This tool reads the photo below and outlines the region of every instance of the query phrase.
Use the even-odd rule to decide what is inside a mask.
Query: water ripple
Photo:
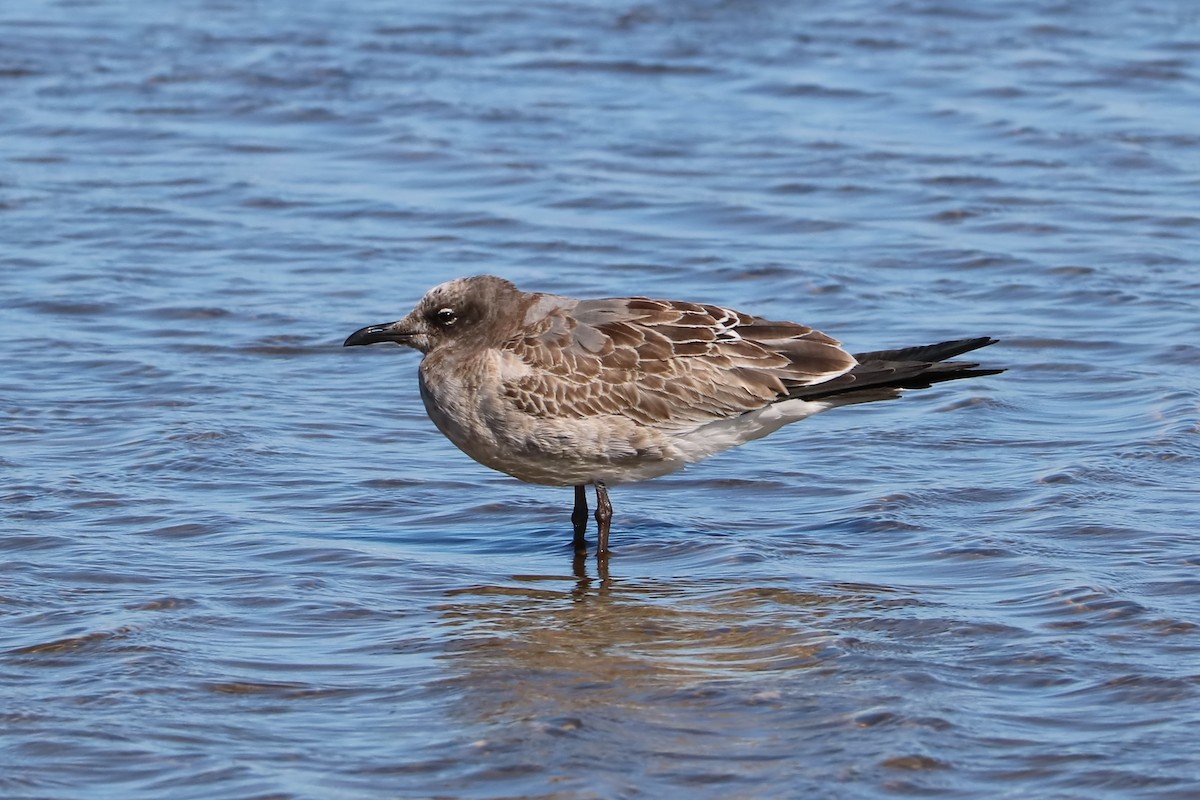
[[[1200,779],[1193,760],[1200,646],[1194,478],[1199,457],[1197,135],[1189,115],[1200,48],[1195,12],[1179,3],[1084,7],[1031,0],[1004,9],[931,1],[824,4],[511,2],[334,4],[95,4],[35,0],[0,11],[0,207],[3,368],[0,372],[0,616],[0,793],[6,797],[419,796],[1193,796]],[[614,557],[603,571],[571,550],[570,490],[522,485],[472,464],[435,431],[420,407],[412,352],[339,348],[348,330],[403,314],[430,284],[482,271],[562,294],[681,296],[813,324],[862,351],[978,333],[1002,339],[985,357],[1005,374],[819,417],[668,479],[615,489]]]

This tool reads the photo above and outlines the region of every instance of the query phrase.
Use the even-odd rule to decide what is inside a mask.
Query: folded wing
[[[847,373],[858,363],[833,338],[802,324],[771,321],[712,305],[637,298],[572,301],[559,304],[548,300],[533,304],[536,315],[526,333],[505,343],[506,354],[517,362],[502,385],[505,396],[521,410],[536,415],[587,417],[618,414],[641,423],[669,428],[687,428],[755,410]]]

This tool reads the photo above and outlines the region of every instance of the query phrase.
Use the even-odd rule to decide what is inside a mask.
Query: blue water
[[[0,563],[0,794],[6,798],[785,797],[1194,797],[1200,790],[1200,312],[1200,9],[1188,3],[594,2],[58,2],[33,0],[0,6]],[[712,302],[814,325],[861,351],[985,334],[1003,340],[979,355],[1008,372],[822,415],[667,479],[613,489],[615,551],[606,574],[571,557],[568,490],[525,485],[474,464],[433,430],[416,392],[417,353],[389,347],[341,349],[349,331],[403,315],[430,285],[486,271],[528,289],[584,296],[643,294]]]

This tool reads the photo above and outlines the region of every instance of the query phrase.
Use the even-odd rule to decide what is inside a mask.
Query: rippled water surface
[[[0,795],[7,798],[782,797],[1196,797],[1200,786],[1200,10],[1192,2],[620,2],[80,2],[29,0],[0,8],[0,528]],[[350,330],[400,316],[433,283],[486,271],[531,289],[592,296],[637,293],[716,302],[818,326],[861,351],[985,333],[1003,340],[981,356],[1008,372],[820,416],[670,478],[614,489],[614,553],[607,574],[571,558],[568,489],[528,486],[473,464],[433,430],[416,395],[416,353],[389,347],[341,349]]]

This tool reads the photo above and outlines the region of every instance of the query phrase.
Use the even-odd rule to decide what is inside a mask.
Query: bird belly
[[[671,436],[618,415],[571,418],[535,416],[515,409],[498,392],[483,392],[464,383],[453,384],[441,379],[434,390],[421,375],[420,392],[428,414],[438,429],[457,447],[480,464],[530,483],[569,486],[600,482],[615,484],[651,479],[682,469],[690,461],[674,445]]]
[[[783,426],[831,407],[824,401],[784,400],[740,415],[682,429],[666,429],[642,424],[618,414],[577,417],[538,416],[517,409],[497,390],[481,388],[481,382],[442,376],[433,389],[422,372],[420,383],[421,396],[431,420],[450,441],[478,463],[530,483],[567,486],[600,482],[615,484],[642,481],[666,475],[735,446],[765,436]]]
[[[731,448],[768,435],[788,424],[799,421],[832,407],[831,403],[793,399],[776,402],[762,408],[731,417],[710,422],[678,436],[675,444],[691,464]]]

